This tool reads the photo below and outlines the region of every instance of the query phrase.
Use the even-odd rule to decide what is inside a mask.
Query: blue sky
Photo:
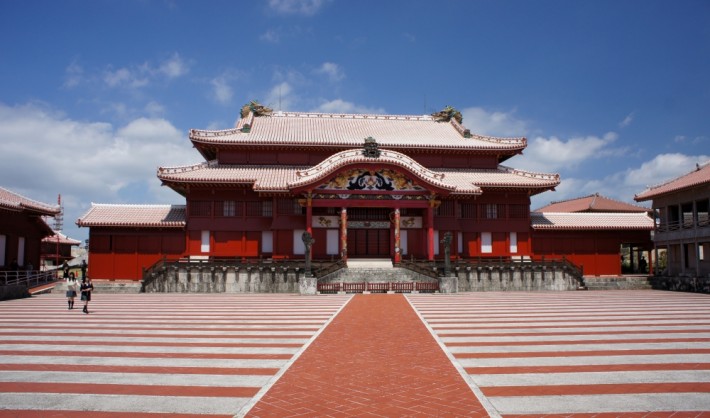
[[[562,184],[554,191],[534,197],[533,209],[547,203],[597,193],[627,202],[647,187],[692,170],[696,163],[710,160],[710,2],[703,0],[486,1],[468,0],[431,1],[309,0],[222,1],[115,0],[13,1],[0,1],[0,185],[39,201],[53,203],[61,192],[65,211],[64,232],[77,239],[87,239],[88,231],[73,224],[94,203],[184,203],[183,198],[158,183],[156,167],[196,163],[202,160],[187,138],[187,130],[233,128],[242,105],[253,98],[276,109],[346,113],[425,114],[452,105],[463,112],[465,126],[477,133],[499,136],[526,136],[529,144],[524,154],[505,162],[509,167],[561,174]]]

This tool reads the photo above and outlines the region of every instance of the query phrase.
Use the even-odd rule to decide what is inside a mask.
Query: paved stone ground
[[[590,291],[585,292],[533,293],[474,293],[432,297],[412,295],[410,300],[471,379],[503,417],[710,417],[710,296],[694,294],[650,291]]]
[[[74,310],[68,310],[65,298],[54,293],[26,299],[0,302],[0,417],[62,417],[165,416],[175,417],[206,416],[232,417],[297,354],[351,296],[303,297],[295,295],[155,294],[96,294],[90,305],[90,315],[83,314],[78,299]],[[77,411],[91,411],[81,416]]]
[[[55,293],[0,303],[0,417],[130,417],[279,416],[300,412],[302,416],[442,416],[568,417],[710,417],[710,296],[652,291],[542,293],[474,293],[451,295],[342,295],[307,297],[293,295],[157,294],[122,295],[96,294],[89,315],[67,310],[65,299]],[[305,389],[313,398],[303,406],[299,390]],[[317,381],[325,382],[326,389],[312,389]],[[430,402],[420,402],[424,392]]]
[[[488,414],[462,377],[405,299],[402,294],[359,294],[354,297],[335,319],[281,378],[249,412],[248,417],[290,417],[313,416],[344,417],[432,417],[451,416],[484,417]]]

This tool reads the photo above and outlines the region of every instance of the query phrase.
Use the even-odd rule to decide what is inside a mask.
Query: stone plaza
[[[67,310],[66,300],[58,292],[0,303],[0,417],[169,417],[212,416],[216,417],[415,416],[571,417],[611,416],[695,417],[710,416],[710,299],[707,295],[645,290],[640,291],[496,292],[446,294],[358,294],[306,296],[281,294],[96,294],[86,315],[79,309]]]

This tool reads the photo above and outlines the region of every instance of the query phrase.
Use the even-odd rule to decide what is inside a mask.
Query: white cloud
[[[187,74],[188,70],[188,66],[182,59],[178,53],[174,53],[170,58],[166,60],[161,64],[159,68],[159,72],[171,78],[176,78],[181,76]]]
[[[480,107],[473,107],[471,108],[465,108],[461,110],[463,118],[463,124],[474,133],[478,134],[495,136],[512,137],[525,136],[529,129],[525,121],[519,119],[514,116],[514,112],[489,111]]]
[[[317,69],[315,71],[316,74],[321,74],[327,76],[331,82],[336,82],[340,81],[345,78],[345,74],[338,64],[333,63],[329,62],[325,62]]]
[[[223,76],[219,76],[219,77],[212,79],[210,83],[212,85],[214,98],[221,104],[230,104],[233,96],[233,90],[229,83],[227,77]]]
[[[119,87],[140,88],[146,86],[150,83],[150,79],[146,74],[146,67],[142,67],[138,69],[121,68],[114,71],[112,70],[105,70],[103,78],[104,82],[110,87]]]
[[[629,126],[632,122],[634,118],[634,112],[633,112],[628,115],[619,123],[619,127],[622,128]]]
[[[182,197],[168,189],[159,187],[160,183],[156,176],[156,167],[189,164],[201,161],[200,157],[191,146],[186,134],[178,130],[167,120],[156,118],[138,118],[117,129],[109,123],[76,121],[50,109],[33,104],[11,107],[0,103],[0,175],[2,186],[47,203],[55,203],[57,194],[61,193],[65,209],[65,232],[79,239],[86,238],[87,230],[76,230],[75,220],[87,210],[91,202],[112,203],[140,203],[183,202]]]
[[[162,115],[165,114],[165,107],[161,104],[157,102],[153,101],[150,102],[146,104],[144,109],[147,114],[153,117],[157,117]]]
[[[522,168],[533,171],[541,171],[545,172],[556,171],[562,168],[573,168],[588,160],[610,155],[612,151],[609,147],[619,136],[613,132],[609,132],[600,137],[596,136],[574,137],[566,140],[562,140],[556,137],[535,137],[528,145],[523,156],[516,160],[516,167]]]
[[[279,33],[275,30],[273,29],[269,29],[258,38],[261,40],[270,43],[277,43],[280,41],[280,37]]]
[[[72,62],[65,70],[66,76],[63,86],[67,88],[71,88],[75,87],[81,83],[83,79],[84,75],[84,71],[82,67],[78,64],[76,62]]]
[[[633,169],[629,169],[623,172],[623,180],[625,185],[633,186],[638,190],[634,193],[640,193],[648,187],[662,183],[687,173],[695,169],[697,163],[702,163],[710,160],[710,155],[700,155],[692,156],[676,153],[670,153],[668,154],[659,154],[651,160],[643,163],[640,167]]]
[[[339,99],[334,99],[336,100],[327,101],[320,104],[317,108],[313,110],[314,112],[333,113],[345,113],[368,114],[382,114],[386,111],[382,108],[372,108],[356,104]]]
[[[688,155],[673,153],[671,154],[660,154],[636,167],[629,168],[625,170],[612,173],[602,178],[588,179],[562,176],[561,184],[557,187],[555,192],[538,195],[532,198],[532,208],[536,209],[553,201],[565,200],[589,195],[595,193],[599,193],[604,196],[625,202],[650,207],[650,202],[637,202],[633,200],[634,196],[644,191],[650,186],[658,185],[695,170],[696,164],[710,161],[710,155]]]
[[[317,13],[329,0],[269,0],[268,3],[269,8],[280,14],[295,14],[307,16],[311,16]]]
[[[104,71],[102,79],[107,86],[114,88],[126,87],[131,88],[141,88],[147,86],[156,80],[161,80],[165,78],[172,79],[180,77],[188,73],[189,69],[187,64],[177,52],[171,56],[156,67],[148,62],[138,65],[115,69],[110,68]]]
[[[294,90],[291,84],[284,80],[283,82],[279,83],[271,88],[262,104],[263,104],[276,110],[294,110],[293,105],[299,101],[294,94]]]

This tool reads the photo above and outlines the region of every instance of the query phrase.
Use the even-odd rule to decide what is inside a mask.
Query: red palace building
[[[605,229],[605,214],[585,214],[584,221],[546,214],[530,215],[530,197],[555,188],[560,182],[559,175],[522,171],[502,164],[527,148],[526,138],[499,138],[473,134],[461,124],[461,114],[451,107],[432,115],[416,116],[274,112],[253,102],[244,108],[235,128],[226,130],[190,130],[189,139],[206,161],[196,165],[158,168],[159,181],[185,197],[185,205],[120,205],[94,204],[76,223],[90,229],[90,275],[95,279],[141,279],[142,270],[164,258],[247,259],[303,259],[306,249],[302,236],[307,230],[315,240],[311,249],[312,259],[388,258],[397,263],[404,259],[432,260],[444,258],[443,236],[451,234],[450,254],[453,259],[534,259],[546,256],[534,248],[547,248],[543,241],[556,239],[555,231],[565,231],[566,225],[575,230],[574,240],[581,228]],[[653,230],[652,221],[644,213],[612,222],[613,229]],[[603,267],[592,274],[617,274],[619,267],[619,236],[612,236],[604,251],[611,251],[616,266]]]

